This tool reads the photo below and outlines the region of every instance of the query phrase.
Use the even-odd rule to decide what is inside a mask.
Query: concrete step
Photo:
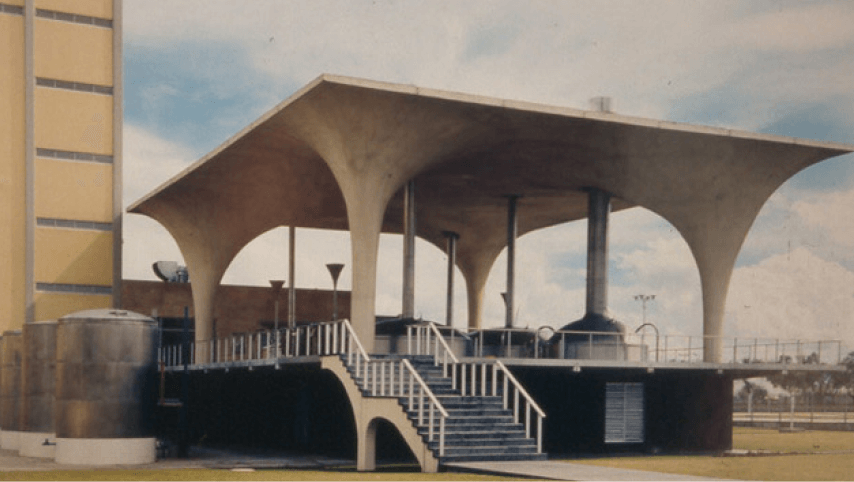
[[[485,434],[481,437],[463,438],[449,438],[447,433],[445,440],[446,448],[451,447],[506,446],[513,446],[536,447],[536,440],[528,438],[504,438],[493,436],[496,434]],[[438,440],[428,442],[428,447],[438,449]]]
[[[446,434],[452,434],[466,432],[484,432],[488,427],[493,433],[508,432],[514,430],[522,430],[523,427],[519,424],[496,424],[491,426],[487,424],[457,424],[453,425],[446,425]],[[425,425],[424,427],[418,427],[417,429],[420,434],[428,433],[428,429]],[[438,428],[438,423],[434,426]]]
[[[440,463],[462,462],[485,461],[543,461],[548,460],[547,454],[510,454],[496,453],[494,454],[480,454],[458,455],[447,455],[443,457],[440,457]]]

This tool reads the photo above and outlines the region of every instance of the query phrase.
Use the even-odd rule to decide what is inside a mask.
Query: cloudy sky
[[[189,1],[125,0],[125,206],[131,203],[215,147],[323,72],[483,95],[586,109],[592,96],[611,96],[613,110],[621,114],[854,144],[854,3],[843,1],[418,1]],[[829,160],[797,174],[772,196],[747,236],[731,283],[726,312],[727,335],[842,340],[854,348],[854,206],[854,155]],[[634,294],[656,295],[647,307],[647,318],[668,334],[702,334],[699,274],[686,244],[668,222],[639,207],[612,215],[610,311],[632,329],[642,323],[641,307]],[[534,232],[519,239],[517,256],[518,326],[560,326],[584,314],[585,222],[581,221]],[[278,228],[257,238],[240,253],[223,279],[223,283],[267,285],[267,280],[287,277],[287,230]],[[182,259],[173,239],[156,222],[138,215],[126,216],[124,278],[153,279],[150,264],[159,259]],[[346,233],[298,230],[297,287],[331,288],[325,262],[351,262]],[[444,320],[444,254],[430,244],[417,243],[416,312],[427,319]],[[377,307],[381,314],[400,313],[401,237],[382,236]],[[487,287],[486,326],[503,325],[503,256],[496,264]],[[464,326],[465,299],[460,276],[456,296],[457,326]],[[341,286],[349,289],[349,270],[345,268]]]

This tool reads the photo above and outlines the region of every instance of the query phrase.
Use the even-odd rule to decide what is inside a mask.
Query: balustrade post
[[[525,424],[526,438],[531,438],[531,425],[530,421],[531,409],[530,402],[526,401],[525,406],[526,406],[525,413]]]
[[[424,398],[423,388],[419,384],[418,389],[418,425],[423,427],[423,420]]]
[[[508,387],[509,381],[506,373],[504,373],[503,376],[503,409],[507,409],[508,407],[509,398]]]
[[[540,454],[542,453],[542,417],[538,415],[537,420],[537,453]]]
[[[460,378],[461,376],[460,384],[461,396],[465,396],[466,394],[466,372],[465,365],[461,363],[460,368],[461,373]]]
[[[412,326],[407,326],[407,354],[412,355],[413,355],[412,348]]]
[[[386,362],[384,361],[380,361],[380,367],[379,365],[380,371],[379,375],[380,379],[380,395],[383,396],[386,394],[385,391],[385,380]]]
[[[428,440],[432,442],[434,438],[434,403],[431,399],[429,402],[429,415],[428,422],[429,420],[428,436]]]
[[[485,363],[481,365],[481,396],[486,396],[486,378],[487,380],[486,373],[486,369],[487,367]]]
[[[498,368],[496,364],[492,364],[492,396],[496,396],[497,394],[497,378]]]
[[[365,362],[366,366],[371,366],[370,372],[372,379],[372,395],[376,397],[377,391],[377,382],[378,384],[377,375],[377,366],[376,362],[371,363]]]
[[[519,421],[519,411],[520,413],[519,404],[519,391],[518,387],[514,387],[514,405],[513,409],[514,417],[514,423],[518,423]]]
[[[440,415],[440,426],[439,443],[440,457],[445,455],[445,417]]]
[[[408,411],[411,412],[413,411],[414,403],[414,377],[410,375],[409,380],[408,404]]]

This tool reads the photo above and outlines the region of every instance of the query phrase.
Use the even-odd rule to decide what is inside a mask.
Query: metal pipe
[[[458,234],[452,231],[444,231],[443,233],[447,239],[447,253],[448,257],[447,278],[446,318],[446,326],[451,327],[453,322],[453,305],[454,283],[454,279],[456,260],[456,242],[459,238]]]
[[[505,303],[506,307],[505,328],[513,328],[514,294],[515,264],[515,242],[518,234],[517,213],[517,205],[518,195],[508,195],[508,202],[507,233],[507,269]]]
[[[607,308],[608,268],[608,219],[611,208],[610,195],[602,190],[590,188],[588,199],[588,247],[586,313],[605,316]]]
[[[415,300],[414,289],[415,280],[414,276],[415,270],[415,234],[416,228],[415,205],[415,188],[414,181],[410,180],[406,185],[404,191],[404,215],[403,272],[402,315],[403,319],[409,319],[414,318],[414,304]]]

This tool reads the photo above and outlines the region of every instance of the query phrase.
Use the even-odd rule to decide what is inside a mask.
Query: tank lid
[[[57,324],[59,320],[39,320],[41,321],[36,321],[26,323],[29,325],[44,325]]]
[[[61,321],[82,319],[91,320],[112,320],[135,321],[154,321],[152,318],[135,312],[119,309],[93,309],[72,313],[60,318]]]

